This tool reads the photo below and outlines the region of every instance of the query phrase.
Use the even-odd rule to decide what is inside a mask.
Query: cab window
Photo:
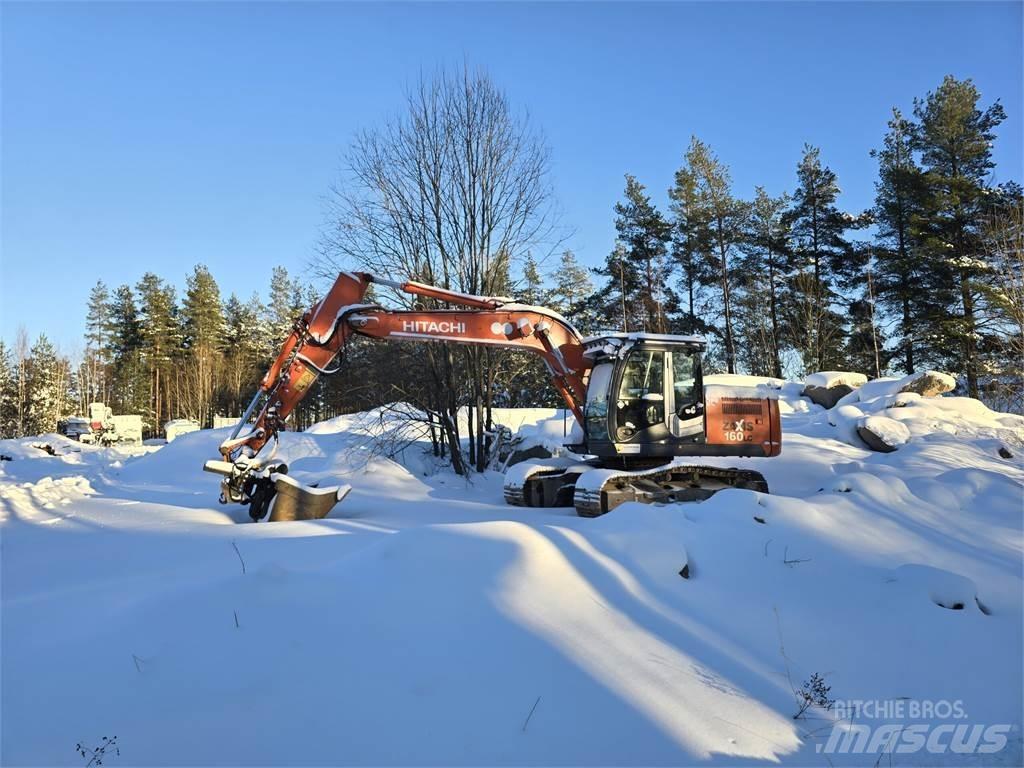
[[[586,431],[590,440],[608,440],[608,399],[613,369],[613,365],[609,363],[603,363],[594,367],[591,372],[587,387],[587,401],[585,411]]]
[[[639,431],[664,422],[665,417],[664,376],[664,352],[641,349],[634,349],[626,359],[621,378],[616,405],[616,439],[621,440],[628,439]]]
[[[675,408],[677,415],[686,407],[696,402],[696,361],[693,354],[679,350],[673,352],[672,359],[674,396]]]
[[[641,399],[650,394],[663,396],[663,363],[664,353],[660,351],[635,350],[629,354],[623,373],[619,393],[619,399]]]

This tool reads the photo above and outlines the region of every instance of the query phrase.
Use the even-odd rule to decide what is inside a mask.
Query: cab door
[[[651,443],[665,440],[669,435],[666,417],[667,392],[666,385],[666,353],[662,350],[638,346],[631,350],[623,363],[616,392],[613,427],[613,438],[616,443]]]
[[[703,386],[701,374],[700,352],[696,350],[676,349],[667,354],[667,368],[670,375],[669,400],[667,407],[669,430],[674,437],[698,439],[704,432],[704,415]]]

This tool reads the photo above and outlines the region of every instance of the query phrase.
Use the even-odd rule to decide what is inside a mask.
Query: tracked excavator
[[[468,295],[412,281],[395,281],[360,272],[341,272],[329,292],[298,321],[239,422],[219,448],[220,458],[207,461],[204,469],[222,476],[220,502],[248,504],[251,519],[275,521],[324,518],[348,490],[301,486],[287,474],[287,467],[273,458],[278,437],[292,411],[320,377],[341,371],[346,341],[355,334],[384,341],[461,343],[525,350],[542,357],[552,383],[577,421],[576,441],[566,447],[576,458],[514,464],[505,475],[504,495],[507,503],[518,506],[574,506],[579,515],[593,518],[627,501],[662,502],[701,500],[726,487],[769,492],[763,475],[749,469],[721,468],[678,460],[683,456],[773,457],[782,451],[778,401],[760,388],[705,386],[701,375],[705,340],[699,337],[638,333],[611,333],[584,339],[568,321],[550,309],[522,304],[508,298]],[[395,310],[367,302],[367,291],[375,284],[450,305],[451,309]]]

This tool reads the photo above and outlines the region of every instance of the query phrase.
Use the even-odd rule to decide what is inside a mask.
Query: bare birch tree
[[[471,294],[501,295],[510,289],[510,264],[553,245],[556,219],[548,177],[549,153],[541,135],[531,126],[527,117],[515,115],[507,98],[485,74],[464,69],[457,74],[443,72],[421,80],[408,92],[402,113],[377,128],[360,132],[347,152],[341,179],[329,193],[330,227],[325,234],[319,268],[326,275],[357,266],[382,275],[412,279]],[[453,465],[458,473],[467,470],[460,451],[458,408],[469,406],[469,466],[486,467],[486,445],[491,399],[492,352],[472,346],[455,350],[446,345],[422,345],[409,353],[412,375],[429,377],[429,401],[425,409],[439,425],[442,438],[450,448]],[[416,298],[416,305],[428,309],[437,305],[429,299]],[[406,306],[413,306],[412,296],[393,297]]]

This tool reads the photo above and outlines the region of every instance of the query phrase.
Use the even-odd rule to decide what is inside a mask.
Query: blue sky
[[[823,158],[838,174],[845,208],[859,210],[871,205],[875,166],[867,152],[880,143],[891,106],[909,108],[948,73],[975,79],[986,104],[1000,97],[1008,113],[996,147],[999,180],[1022,179],[1022,4],[1017,2],[600,4],[92,3],[2,4],[2,254],[0,260],[0,337],[10,341],[21,324],[34,336],[43,330],[69,353],[80,347],[86,296],[96,280],[133,284],[149,269],[181,285],[194,263],[207,263],[225,294],[265,291],[273,264],[301,273],[312,256],[324,218],[322,200],[354,130],[371,126],[400,108],[405,85],[440,66],[481,66],[544,131],[552,152],[555,187],[573,248],[588,265],[599,264],[614,240],[612,207],[622,193],[624,172],[634,173],[661,204],[692,133],[710,143],[732,170],[737,194],[747,196],[758,183],[775,192],[791,189],[803,142],[819,144]]]

